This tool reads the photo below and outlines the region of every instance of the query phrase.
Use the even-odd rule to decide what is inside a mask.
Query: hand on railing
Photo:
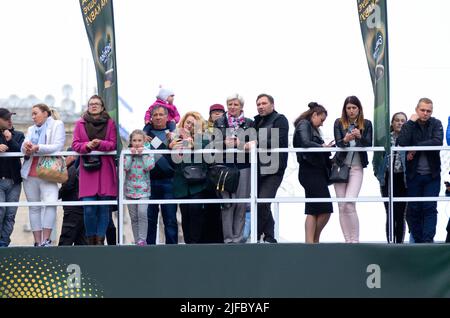
[[[257,142],[258,141],[255,140],[247,142],[244,146],[244,150],[248,151],[252,149],[252,148],[257,146]]]
[[[144,148],[143,147],[137,148],[132,147],[131,146],[130,151],[132,155],[137,155],[135,154],[141,155],[144,150]]]
[[[87,148],[89,148],[91,150],[95,149],[100,145],[101,141],[100,139],[94,139],[89,142],[88,141]]]
[[[30,156],[37,152],[39,150],[39,146],[38,145],[34,145],[29,141],[25,142],[24,141],[23,147],[27,156]]]

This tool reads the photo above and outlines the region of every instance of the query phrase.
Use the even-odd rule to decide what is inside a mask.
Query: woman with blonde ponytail
[[[29,128],[25,140],[22,145],[21,151],[25,154],[24,162],[21,171],[21,175],[23,179],[23,186],[28,202],[54,202],[58,201],[58,187],[57,183],[44,180],[37,176],[37,168],[39,159],[39,155],[44,155],[49,154],[63,150],[65,142],[65,130],[63,122],[53,117],[53,113],[47,105],[43,104],[38,104],[32,107],[32,119],[35,124]],[[50,236],[55,223],[56,213],[56,206],[30,206],[29,209],[31,227],[34,237],[34,246],[51,246]]]
[[[61,117],[59,113],[56,109],[52,108],[51,110],[50,108],[51,117],[56,120],[60,120],[61,118]]]

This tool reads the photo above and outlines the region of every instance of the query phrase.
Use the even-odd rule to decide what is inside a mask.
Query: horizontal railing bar
[[[315,198],[293,197],[278,197],[273,199],[267,198],[261,198],[257,199],[257,203],[306,203],[339,202],[388,202],[389,200],[388,198],[374,197],[367,197],[345,198]]]
[[[206,203],[210,204],[217,203],[250,203],[252,199],[248,198],[249,199],[168,199],[162,200],[164,199],[158,200],[122,200],[122,204],[189,204]]]
[[[393,202],[419,202],[446,201],[450,201],[450,197],[446,196],[441,196],[437,197],[393,197]]]
[[[257,203],[309,203],[332,202],[368,202],[389,202],[389,198],[385,197],[369,197],[347,198],[311,198],[307,199],[302,197],[278,197],[274,199],[262,198],[257,199]],[[398,202],[422,202],[445,201],[450,201],[450,197],[441,196],[439,197],[404,197],[394,198],[393,201]]]
[[[76,206],[99,205],[116,205],[119,203],[116,201],[110,200],[106,200],[104,201],[68,201],[46,202],[29,202],[23,201],[17,202],[1,202],[0,206],[3,207],[15,207],[15,206],[19,207],[42,206]]]
[[[256,198],[257,203],[302,203],[349,202],[361,203],[376,202],[387,202],[390,200],[385,197],[368,197],[346,198],[315,198],[293,197],[278,197],[273,199],[267,198]],[[248,198],[249,199],[188,199],[144,200],[122,200],[122,204],[195,204],[202,203],[206,204],[225,203],[250,203],[252,199]],[[69,201],[47,202],[1,202],[0,207],[15,207],[44,206],[75,206],[98,205],[118,205],[117,201],[110,200],[106,201]],[[444,196],[438,197],[403,197],[393,198],[393,202],[417,202],[450,201],[450,197]]]
[[[438,151],[436,150],[450,151],[450,146],[412,146],[404,147],[396,146],[390,148],[394,151]]]
[[[385,147],[345,147],[347,148],[331,147],[305,148],[294,148],[291,147],[287,148],[277,148],[271,149],[257,148],[258,152],[263,153],[271,152],[276,153],[295,153],[300,152],[305,153],[328,152],[340,152],[363,151],[376,152],[385,151]],[[142,154],[168,154],[191,153],[242,153],[247,151],[236,149],[226,149],[222,150],[216,149],[205,149],[191,150],[187,149],[173,150],[158,150],[146,150],[142,151]],[[82,154],[72,151],[63,151],[47,154],[33,154],[33,156],[62,156],[101,155],[116,155],[117,151],[104,152],[98,151],[93,151],[86,154]],[[392,147],[392,150],[397,151],[436,151],[440,150],[445,151],[450,151],[450,146],[432,146],[410,147],[396,147]],[[25,155],[20,152],[7,152],[3,153],[0,153],[0,157],[22,157]],[[126,155],[131,154],[131,150],[125,149],[121,151]]]
[[[85,154],[81,154],[77,152],[71,151],[62,151],[60,152],[56,152],[48,154],[36,154],[38,153],[33,154],[34,157],[47,156],[73,156],[92,155],[116,155],[117,151],[104,152],[98,151],[93,151]],[[8,152],[4,153],[0,153],[0,157],[24,157],[25,155],[21,152]]]
[[[335,147],[320,147],[316,148],[310,147],[312,148],[281,148],[267,149],[259,148],[257,152],[264,152],[262,153],[270,152],[274,152],[278,153],[283,152],[293,153],[300,152],[305,153],[328,152],[348,152],[355,151],[359,152],[364,151],[372,151],[374,152],[385,151],[385,147],[347,147],[343,148]]]

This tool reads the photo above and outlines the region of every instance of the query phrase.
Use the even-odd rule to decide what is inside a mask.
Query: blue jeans
[[[86,234],[87,237],[95,236],[105,237],[107,228],[110,220],[110,205],[100,205],[92,206],[86,205],[88,206],[84,206],[84,219]],[[113,200],[116,198],[109,196],[102,197],[98,196],[86,197],[81,198],[82,201],[100,201]]]
[[[178,244],[178,225],[176,216],[177,208],[177,204],[165,204],[161,205],[161,209],[164,225],[166,244]],[[173,192],[172,178],[168,179],[151,179],[151,199],[174,199]],[[148,221],[147,244],[156,244],[156,237],[159,209],[160,205],[156,204],[149,204],[147,209],[148,217]]]
[[[427,202],[409,202],[407,210],[406,219],[415,243],[432,243],[436,232],[437,216],[437,201],[429,201]],[[439,177],[433,179],[430,175],[421,175],[417,174],[413,179],[407,179],[408,193],[408,197],[435,197],[439,195],[441,178]]]
[[[11,241],[10,237],[14,228],[16,212],[17,212],[17,207],[2,207],[0,203],[0,247],[8,247]],[[21,184],[14,184],[13,179],[0,179],[0,202],[18,202],[20,197],[21,188]]]

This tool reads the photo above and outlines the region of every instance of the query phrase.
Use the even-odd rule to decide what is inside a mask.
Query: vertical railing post
[[[394,156],[394,152],[391,147],[390,151],[389,168],[389,189],[388,193],[389,201],[388,207],[389,206],[387,218],[388,222],[388,243],[393,243],[394,223],[394,210],[393,195],[394,191],[393,176]]]
[[[278,242],[279,238],[279,207],[280,203],[278,202],[274,202],[274,209],[275,227],[275,237],[277,240]]]
[[[251,148],[251,176],[250,174],[251,180],[251,189],[250,196],[251,202],[250,206],[251,218],[251,243],[256,243],[258,238],[257,237],[257,202],[256,202],[258,190],[257,187],[257,148],[255,144]]]
[[[123,232],[124,223],[123,225],[124,217],[124,208],[123,204],[124,194],[124,186],[123,182],[124,178],[124,151],[120,151],[119,162],[119,187],[118,208],[118,225],[119,245],[123,245],[124,242],[123,237]]]

